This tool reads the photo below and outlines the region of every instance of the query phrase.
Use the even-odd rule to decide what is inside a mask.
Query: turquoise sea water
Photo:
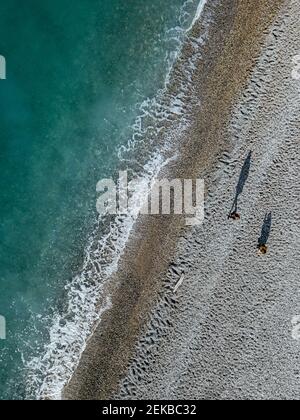
[[[176,45],[167,35],[167,30],[180,25],[179,17],[182,13],[183,0],[76,0],[72,2],[65,0],[2,0],[0,4],[0,52],[7,60],[7,80],[0,82],[0,292],[0,315],[5,316],[7,323],[7,340],[0,340],[0,398],[25,398],[25,379],[24,361],[41,351],[43,343],[50,340],[47,326],[53,314],[64,305],[64,287],[77,272],[82,264],[84,248],[95,219],[95,187],[98,179],[110,177],[118,168],[117,147],[126,142],[130,134],[132,124],[139,111],[138,105],[148,97],[153,97],[158,89],[163,86],[170,56]],[[198,1],[186,1],[186,8],[192,17]]]

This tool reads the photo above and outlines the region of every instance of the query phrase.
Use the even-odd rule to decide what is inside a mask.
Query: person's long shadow
[[[272,226],[272,214],[270,211],[270,213],[265,215],[264,223],[263,224],[261,234],[258,240],[258,248],[259,248],[266,245],[269,239],[270,234]]]
[[[229,219],[233,214],[237,214],[238,210],[238,203],[239,197],[242,193],[245,185],[249,176],[251,165],[252,151],[250,151],[243,165],[240,175],[238,183],[236,188],[236,192],[235,196],[231,210],[229,214]]]

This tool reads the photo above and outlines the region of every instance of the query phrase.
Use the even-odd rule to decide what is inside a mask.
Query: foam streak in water
[[[201,56],[201,47],[204,42],[202,38],[198,40],[192,39],[191,43],[194,54],[187,63],[182,64],[180,71],[182,75],[178,81],[176,91],[168,88],[174,64],[181,51],[182,46],[190,29],[187,10],[194,0],[188,0],[183,7],[181,21],[182,27],[174,29],[167,34],[171,38],[175,36],[179,42],[169,62],[170,67],[166,80],[165,88],[159,92],[155,98],[146,100],[141,106],[141,114],[137,119],[133,127],[133,134],[126,148],[121,148],[119,154],[120,161],[124,163],[128,160],[132,165],[132,154],[138,150],[140,156],[145,156],[144,160],[136,163],[140,170],[135,172],[139,176],[140,184],[136,190],[132,201],[138,203],[136,208],[127,216],[118,216],[113,220],[99,219],[85,249],[84,262],[81,272],[66,286],[67,306],[63,313],[55,315],[50,330],[50,339],[41,356],[36,357],[25,363],[27,374],[27,392],[29,398],[48,399],[61,399],[63,389],[70,379],[79,362],[80,357],[86,347],[86,343],[101,319],[102,314],[111,307],[111,301],[106,292],[106,287],[112,274],[116,271],[141,207],[145,198],[145,185],[153,185],[163,167],[170,163],[166,157],[169,145],[177,141],[186,128],[188,123],[186,115],[192,89],[192,75],[195,68],[195,63]],[[163,147],[158,148],[155,142],[168,124],[173,128],[163,135],[164,140]],[[193,20],[193,25],[199,18],[206,2],[202,0],[198,6],[197,13]]]

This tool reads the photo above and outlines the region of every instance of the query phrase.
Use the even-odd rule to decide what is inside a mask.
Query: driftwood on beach
[[[183,283],[185,278],[185,274],[182,274],[180,278],[176,284],[173,291],[175,294]]]

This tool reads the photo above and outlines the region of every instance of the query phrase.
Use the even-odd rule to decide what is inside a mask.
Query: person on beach
[[[243,191],[246,183],[248,179],[251,167],[252,157],[252,152],[251,150],[248,154],[247,158],[245,160],[240,174],[238,183],[236,187],[236,191],[234,199],[231,210],[228,216],[228,219],[236,220],[240,220],[241,218],[240,214],[238,212],[238,206],[239,198]]]
[[[267,214],[266,213],[264,220],[261,232],[261,234],[258,240],[258,249],[260,254],[265,255],[267,254],[268,250],[267,242],[268,242],[272,226],[272,214],[271,212]]]
[[[264,244],[263,245],[259,245],[259,252],[264,255],[267,254],[268,250],[268,246]]]
[[[240,220],[240,218],[241,218],[239,213],[236,212],[238,211],[235,211],[231,213],[228,217],[228,219],[236,220]]]

